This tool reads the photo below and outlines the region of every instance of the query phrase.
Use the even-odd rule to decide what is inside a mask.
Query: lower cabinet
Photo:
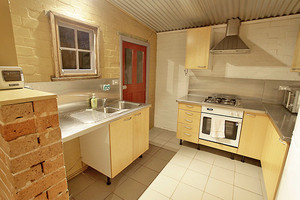
[[[271,121],[269,121],[268,124],[262,155],[261,160],[262,167],[264,179],[267,195],[269,200],[271,200],[275,199],[279,183],[280,183],[281,177],[284,167],[289,146],[286,142],[282,141]]]
[[[100,128],[85,135],[80,137],[80,142],[82,161],[98,171],[111,178],[115,177],[117,175],[137,158],[145,152],[149,147],[149,108],[146,108],[124,117]]]
[[[262,153],[264,145],[266,132],[269,120],[268,116],[264,114],[259,114],[255,113],[245,112],[244,115],[243,122],[240,139],[238,150],[238,154],[252,158],[260,160],[261,158]]]
[[[198,144],[199,136],[200,118],[201,106],[197,105],[183,103],[179,103],[178,105],[178,109],[177,130],[177,138],[183,140],[191,142]]]

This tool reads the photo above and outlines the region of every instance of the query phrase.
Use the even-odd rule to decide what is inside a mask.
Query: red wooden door
[[[123,42],[123,69],[123,100],[132,102],[145,103],[146,97],[146,48],[147,47],[127,42]]]

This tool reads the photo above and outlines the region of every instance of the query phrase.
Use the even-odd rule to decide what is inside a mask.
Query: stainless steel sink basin
[[[111,107],[103,107],[105,108],[96,109],[96,111],[103,112],[109,114],[119,111],[119,109]]]
[[[106,115],[104,112],[102,112],[95,110],[90,109],[86,109],[86,110],[75,112],[70,114],[70,116],[84,123],[92,123],[105,119]]]
[[[137,103],[130,102],[124,101],[119,101],[116,103],[111,105],[111,107],[117,108],[121,110],[122,109],[131,109],[139,107],[141,104]]]

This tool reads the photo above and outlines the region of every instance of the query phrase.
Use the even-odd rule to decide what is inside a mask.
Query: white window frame
[[[99,49],[98,34],[99,28],[81,21],[64,16],[50,11],[50,16],[53,50],[55,69],[55,75],[51,80],[72,79],[96,78],[100,78],[99,70]],[[61,47],[60,45],[59,30],[59,26],[70,28],[74,30],[75,38],[75,48]],[[76,51],[76,69],[62,69],[62,63],[61,50]],[[90,50],[78,49],[77,30],[81,31],[88,32],[90,37]],[[91,69],[79,69],[79,57],[78,52],[90,52],[91,64]]]

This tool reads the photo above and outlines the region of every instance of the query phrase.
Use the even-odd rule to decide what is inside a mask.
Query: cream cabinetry
[[[82,161],[93,168],[110,178],[114,177],[145,152],[149,147],[149,108],[145,108],[141,110],[129,115],[124,116],[124,117],[87,134],[86,134],[80,138],[80,142]]]
[[[185,67],[187,69],[208,69],[210,53],[209,54],[210,49],[212,36],[211,38],[211,27],[202,27],[204,28],[200,28],[188,29],[187,32],[186,48]]]
[[[183,103],[179,103],[178,108],[177,132],[177,138],[183,140],[195,143],[199,144],[198,143],[199,138],[199,134],[200,118],[201,106],[197,105]]]
[[[259,114],[255,113],[245,112],[244,114],[243,123],[242,127],[240,140],[238,149],[237,153],[243,156],[245,156],[260,160],[265,140],[265,137],[268,123],[269,119],[265,114]]]
[[[110,143],[111,157],[111,161],[112,177],[116,176],[119,173],[130,164],[133,160],[133,115],[126,117],[116,121],[110,124]]]
[[[285,162],[289,146],[286,142],[282,141],[279,136],[275,127],[274,126],[271,121],[269,121],[265,138],[264,146],[262,154],[261,161],[264,179],[267,195],[269,200],[271,200],[275,199],[278,187],[281,177]]]
[[[292,66],[291,70],[293,71],[300,72],[300,27],[299,29],[297,38],[295,51],[294,54]]]

